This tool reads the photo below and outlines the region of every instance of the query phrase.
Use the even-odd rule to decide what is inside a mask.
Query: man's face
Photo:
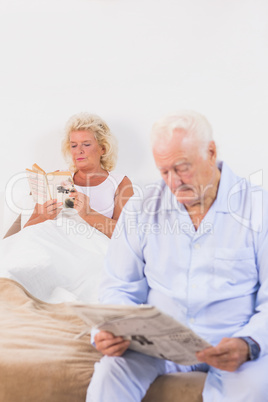
[[[216,149],[213,141],[210,142],[206,153],[207,159],[204,159],[200,154],[200,150],[197,144],[191,141],[186,139],[185,131],[181,130],[175,130],[171,139],[165,140],[161,139],[153,146],[153,154],[157,168],[158,168],[165,182],[176,197],[179,202],[184,204],[186,208],[201,204],[210,192],[216,167]]]

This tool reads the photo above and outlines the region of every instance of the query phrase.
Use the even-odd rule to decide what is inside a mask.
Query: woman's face
[[[95,138],[94,133],[90,130],[78,130],[76,131],[72,131],[70,135],[70,150],[71,154],[74,164],[78,170],[86,170],[91,172],[97,171],[101,169],[100,160],[101,157],[104,153],[104,148],[100,146]]]

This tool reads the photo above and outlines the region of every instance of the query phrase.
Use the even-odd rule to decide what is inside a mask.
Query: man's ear
[[[209,161],[213,164],[215,164],[217,157],[217,152],[216,145],[214,141],[210,141],[208,147],[208,157]]]

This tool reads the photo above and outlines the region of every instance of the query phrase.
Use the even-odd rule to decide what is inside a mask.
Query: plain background
[[[119,141],[119,158],[117,170],[128,175],[135,185],[157,179],[159,175],[155,167],[150,148],[149,134],[153,122],[165,114],[180,109],[193,109],[204,114],[212,125],[220,159],[224,159],[236,173],[268,188],[268,164],[266,155],[268,124],[267,112],[268,100],[268,0],[22,0],[0,0],[0,103],[1,153],[0,157],[1,235],[10,223],[10,205],[5,205],[5,188],[14,188],[14,195],[28,191],[27,182],[23,178],[25,168],[36,162],[47,171],[67,168],[60,151],[64,125],[70,116],[81,111],[99,114],[108,124]]]

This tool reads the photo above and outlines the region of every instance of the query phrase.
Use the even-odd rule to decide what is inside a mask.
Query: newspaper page
[[[138,352],[165,359],[184,365],[191,365],[200,363],[195,356],[195,352],[199,351],[211,345],[188,328],[155,307],[148,305],[133,306],[117,305],[97,305],[74,304],[73,306],[77,315],[85,322],[87,328],[83,334],[88,333],[94,328],[111,332],[116,336],[122,336],[131,341],[129,348]]]

